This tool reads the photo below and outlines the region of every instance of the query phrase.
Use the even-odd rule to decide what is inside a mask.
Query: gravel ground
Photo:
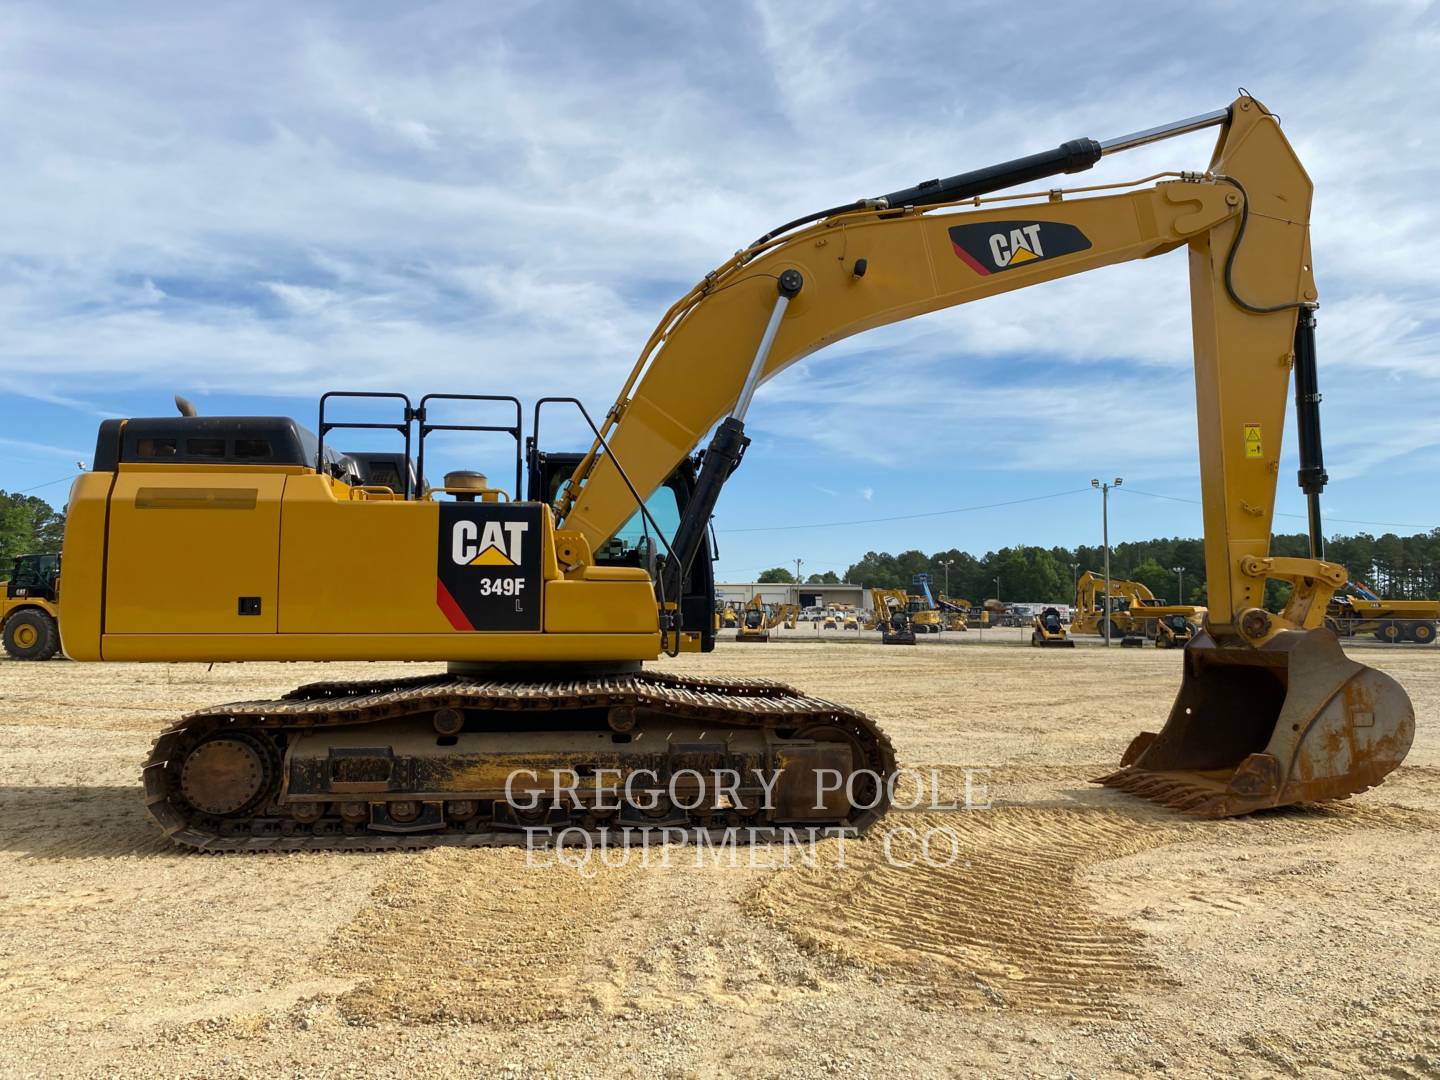
[[[678,848],[619,866],[568,866],[513,850],[442,850],[420,854],[211,857],[175,851],[144,818],[137,773],[152,737],[174,716],[206,704],[272,695],[309,680],[374,675],[373,665],[105,665],[0,663],[0,1068],[6,1075],[815,1076],[1440,1076],[1440,934],[1432,918],[1440,896],[1440,652],[1412,647],[1355,647],[1353,656],[1397,675],[1414,699],[1421,725],[1408,762],[1381,787],[1342,804],[1196,823],[1087,782],[1113,765],[1134,733],[1162,722],[1180,678],[1180,655],[1152,650],[1018,648],[1023,632],[947,635],[907,650],[795,631],[765,645],[722,644],[714,655],[665,662],[670,671],[777,678],[867,710],[890,732],[902,762],[959,791],[967,768],[984,810],[892,812],[889,858],[881,835],[800,853],[765,847],[730,858]],[[930,829],[954,846],[950,864],[904,866]]]

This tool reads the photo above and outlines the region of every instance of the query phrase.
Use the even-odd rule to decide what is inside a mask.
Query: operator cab
[[[61,557],[57,554],[29,554],[15,557],[6,587],[6,595],[12,599],[20,598],[43,599],[53,602],[57,601],[57,586]]]

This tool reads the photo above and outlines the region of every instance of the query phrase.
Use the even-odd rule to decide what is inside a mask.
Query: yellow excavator
[[[910,616],[910,624],[915,633],[941,633],[945,628],[945,618],[932,593],[928,573],[918,573],[912,576],[912,587],[919,591],[908,594],[907,606]]]
[[[909,608],[909,596],[903,589],[871,588],[871,593],[874,627],[882,632],[882,643],[888,645],[916,645],[916,633]]]
[[[322,397],[316,434],[285,417],[169,417],[102,420],[93,467],[71,489],[64,553],[64,651],[77,661],[448,661],[447,672],[307,684],[277,699],[214,705],[179,719],[158,738],[142,775],[149,814],[179,844],[214,851],[513,843],[528,829],[682,828],[867,827],[884,813],[894,751],[864,714],[778,684],[684,676],[641,666],[661,656],[713,648],[709,519],[749,443],[744,424],[757,386],[797,361],[862,330],[1181,248],[1188,259],[1209,611],[1205,629],[1185,647],[1183,684],[1164,728],[1137,736],[1105,783],[1207,817],[1346,796],[1378,783],[1405,758],[1414,732],[1414,709],[1396,680],[1347,658],[1321,620],[1346,571],[1317,557],[1323,482],[1315,353],[1315,287],[1308,226],[1313,186],[1271,112],[1247,95],[1220,110],[1103,142],[1080,138],[1048,151],[804,215],[756,239],[703,278],[664,314],[614,403],[597,423],[575,398],[540,399],[522,444],[522,407],[515,398],[485,397],[517,444],[515,487],[505,492],[477,474],[456,472],[427,488],[424,437],[444,424],[443,395],[395,396],[397,434],[418,439],[415,483],[371,484],[326,440],[338,427],[335,393]],[[1208,166],[1109,185],[995,193],[1086,169],[1122,150],[1212,127],[1219,135]],[[1301,484],[1310,509],[1311,558],[1272,557],[1269,544],[1291,369],[1295,375]],[[580,414],[594,440],[581,455],[544,451],[539,420],[559,407]],[[1283,612],[1261,605],[1267,578],[1293,585]],[[735,787],[699,787],[720,762],[744,778]],[[637,782],[615,808],[608,780]]]
[[[1105,579],[1088,570],[1077,578],[1075,610],[1071,625],[1071,632],[1106,636],[1106,624],[1108,620],[1111,639],[1143,638],[1166,639],[1167,645],[1173,642],[1180,621],[1195,625],[1204,619],[1205,609],[1196,605],[1168,604],[1157,598],[1144,582],[1111,578],[1109,597],[1105,593]]]
[[[799,606],[791,603],[782,603],[773,605],[770,615],[770,626],[775,627],[781,627],[792,630],[798,628],[799,612]]]

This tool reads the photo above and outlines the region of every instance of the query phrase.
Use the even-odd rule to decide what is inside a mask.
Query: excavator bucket
[[[1213,818],[1240,815],[1264,808],[1345,798],[1380,783],[1406,756],[1414,736],[1414,709],[1397,681],[1346,657],[1333,632],[1318,629],[1284,632],[1261,648],[1219,646],[1207,633],[1198,633],[1185,650],[1183,683],[1166,724],[1159,733],[1142,732],[1124,753],[1119,770],[1096,781],[1173,807],[1195,816]]]

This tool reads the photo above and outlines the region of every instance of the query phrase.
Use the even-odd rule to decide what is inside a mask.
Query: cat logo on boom
[[[997,221],[956,226],[949,229],[949,235],[956,255],[974,271],[983,276],[1086,250],[1092,246],[1088,238],[1075,226],[1068,223],[1048,221]]]

